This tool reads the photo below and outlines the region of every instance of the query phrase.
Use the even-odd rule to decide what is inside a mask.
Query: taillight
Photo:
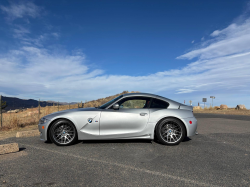
[[[190,124],[192,124],[192,121],[189,121]]]

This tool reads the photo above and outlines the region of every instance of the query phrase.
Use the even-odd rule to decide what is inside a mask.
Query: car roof
[[[137,92],[139,93],[127,93],[122,95],[125,96],[142,96],[155,97],[161,97],[161,96],[153,94],[147,93],[143,93]],[[162,98],[164,98],[163,96]]]
[[[123,94],[124,97],[141,96],[150,97],[159,99],[163,100],[167,102],[171,105],[173,106],[174,104],[175,106],[184,105],[180,103],[164,97],[158,95],[147,93],[126,93],[128,94]]]

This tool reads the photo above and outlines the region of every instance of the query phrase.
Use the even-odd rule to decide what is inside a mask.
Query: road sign
[[[205,108],[205,102],[207,102],[207,98],[203,98],[202,100],[204,103],[204,110]]]
[[[212,97],[212,108],[213,106],[213,99],[215,99],[215,97],[214,96],[210,96],[211,99]]]

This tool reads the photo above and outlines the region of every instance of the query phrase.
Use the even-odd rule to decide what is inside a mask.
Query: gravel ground
[[[194,114],[198,120],[198,135],[185,139],[179,146],[166,146],[146,140],[125,140],[103,141],[80,141],[74,145],[66,147],[59,147],[53,144],[45,143],[39,140],[39,137],[21,138],[11,138],[0,140],[0,144],[15,142],[19,143],[20,151],[16,153],[12,153],[0,156],[0,186],[110,186],[250,186],[250,116],[230,116],[210,114]]]

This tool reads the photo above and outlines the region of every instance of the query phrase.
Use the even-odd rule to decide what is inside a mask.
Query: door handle
[[[147,113],[140,113],[141,116],[143,116],[147,115]]]

